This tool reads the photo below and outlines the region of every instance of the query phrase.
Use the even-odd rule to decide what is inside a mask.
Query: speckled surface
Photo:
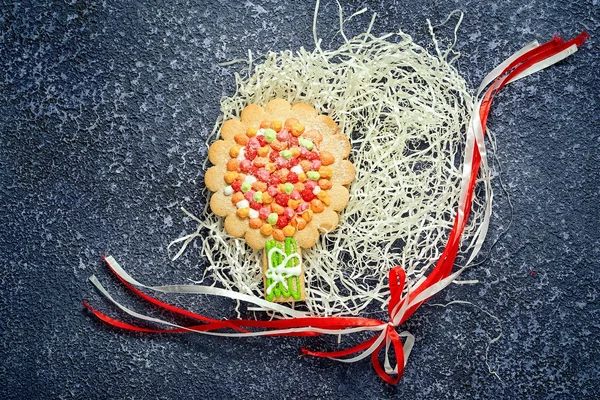
[[[3,2],[0,6],[0,219],[0,255],[0,399],[343,398],[417,398],[428,399],[489,398],[599,399],[600,332],[599,281],[600,233],[600,195],[599,36],[600,6],[597,1],[349,1],[343,6],[347,15],[365,6],[378,13],[375,34],[401,28],[423,46],[429,43],[425,18],[440,22],[457,7],[466,13],[459,34],[460,70],[472,87],[507,55],[534,39],[549,40],[556,33],[570,38],[586,28],[593,38],[576,55],[550,69],[516,83],[498,97],[489,120],[496,137],[506,194],[495,179],[496,203],[486,250],[492,250],[488,259],[466,275],[481,284],[448,288],[436,301],[468,300],[499,318],[504,336],[489,348],[489,366],[499,374],[501,381],[489,372],[485,362],[486,344],[497,332],[498,322],[473,306],[422,307],[406,326],[418,339],[401,384],[392,388],[378,379],[367,360],[352,365],[299,357],[299,348],[306,343],[324,349],[334,345],[333,339],[227,339],[197,336],[141,336],[119,332],[96,321],[81,309],[82,298],[118,316],[85,279],[94,272],[122,301],[139,309],[152,311],[123,290],[101,264],[100,253],[115,254],[125,267],[145,282],[178,282],[201,275],[203,262],[193,250],[175,264],[167,260],[165,246],[170,240],[193,227],[180,213],[179,206],[198,211],[205,200],[200,193],[206,149],[204,141],[219,113],[219,97],[234,91],[233,73],[242,66],[219,67],[218,63],[244,56],[249,48],[255,52],[312,47],[312,2],[253,1],[151,2],[141,5],[109,1]],[[317,30],[328,47],[337,27],[337,3],[324,0]],[[233,306],[225,301],[173,299],[213,316],[228,315]],[[348,26],[348,35],[363,32],[371,16],[366,12]],[[511,219],[510,200],[515,208],[510,230],[502,236]]]

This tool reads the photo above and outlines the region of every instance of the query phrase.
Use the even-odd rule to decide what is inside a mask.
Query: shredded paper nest
[[[307,297],[305,305],[310,313],[319,316],[352,315],[386,306],[389,296],[387,273],[398,264],[406,270],[409,287],[414,287],[439,258],[449,234],[459,198],[463,144],[473,102],[466,84],[448,58],[452,52],[441,53],[434,39],[435,54],[431,54],[404,33],[390,34],[379,38],[367,33],[348,40],[337,50],[322,50],[317,41],[315,51],[268,53],[262,63],[253,66],[251,58],[248,76],[236,75],[237,92],[221,101],[222,115],[217,122],[210,142],[218,138],[221,121],[237,117],[247,104],[263,105],[275,98],[311,104],[319,113],[331,116],[338,124],[342,133],[349,137],[353,147],[350,159],[356,168],[356,179],[350,186],[350,202],[340,214],[339,226],[334,231],[322,236],[315,246],[303,252]],[[200,252],[208,261],[203,280],[208,279],[225,288],[262,298],[261,251],[253,251],[244,241],[227,235],[223,227],[223,218],[213,215],[207,206],[199,218]],[[463,237],[465,253],[473,245],[476,227],[483,217],[482,204],[474,204],[474,213]]]

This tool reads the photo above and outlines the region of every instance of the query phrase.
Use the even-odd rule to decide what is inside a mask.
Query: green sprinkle
[[[267,218],[267,222],[271,225],[275,225],[277,222],[278,218],[278,214],[274,213],[271,213]]]
[[[248,182],[243,182],[241,188],[242,192],[244,193],[248,192],[251,188],[251,184]]]
[[[269,143],[273,142],[274,141],[276,137],[276,133],[275,130],[271,129],[265,129],[263,133],[266,141]]]
[[[280,154],[284,159],[289,160],[292,156],[292,154],[290,150],[283,150]]]
[[[288,182],[286,184],[285,182],[284,189],[285,193],[289,195],[290,194],[291,194],[294,189],[294,185],[292,183]]]
[[[308,171],[306,174],[309,179],[315,181],[319,180],[320,178],[320,174],[316,171]]]
[[[262,196],[262,192],[258,191],[254,193],[254,200],[259,203],[262,203],[263,201]]]
[[[314,145],[312,141],[307,139],[300,138],[299,140],[299,144],[304,147],[308,150],[312,150],[314,147]]]

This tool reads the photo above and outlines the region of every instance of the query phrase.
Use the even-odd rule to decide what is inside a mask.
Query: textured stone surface
[[[425,305],[406,326],[418,339],[402,382],[395,388],[380,382],[367,361],[349,365],[297,356],[303,343],[324,349],[333,347],[334,339],[227,339],[198,336],[141,336],[115,331],[89,317],[80,304],[83,298],[119,316],[93,289],[86,278],[95,273],[118,298],[140,310],[152,310],[129,295],[110,277],[99,258],[100,253],[114,254],[143,282],[176,282],[201,276],[204,261],[192,250],[177,264],[167,260],[165,244],[193,226],[179,211],[180,206],[199,211],[205,200],[201,194],[206,137],[219,113],[219,97],[234,92],[233,73],[243,66],[219,67],[220,62],[270,50],[312,48],[312,2],[247,1],[153,2],[141,5],[109,1],[6,2],[0,6],[0,172],[0,252],[0,399],[113,398],[147,399],[188,398],[543,398],[547,399],[598,398],[600,313],[599,301],[600,209],[597,198],[600,185],[599,53],[598,46],[600,7],[596,0],[576,2],[546,1],[351,1],[343,7],[347,15],[365,6],[379,15],[373,32],[384,33],[401,28],[424,46],[430,44],[425,18],[438,23],[457,7],[466,13],[459,33],[460,69],[472,87],[503,58],[533,39],[548,40],[556,33],[570,38],[586,28],[593,37],[576,55],[548,70],[514,84],[499,96],[490,118],[490,127],[496,136],[504,193],[495,179],[496,201],[487,248],[490,257],[466,275],[481,284],[451,287],[435,301],[467,300],[499,318],[504,336],[488,348],[489,365],[502,380],[489,373],[485,362],[487,342],[498,333],[498,322],[476,307],[458,304],[443,308]],[[327,47],[336,45],[337,3],[325,0],[317,28]],[[211,316],[222,316],[233,308],[227,301],[175,298]],[[348,36],[365,30],[371,15],[367,12],[347,26]],[[451,27],[445,27],[439,34],[451,38]]]

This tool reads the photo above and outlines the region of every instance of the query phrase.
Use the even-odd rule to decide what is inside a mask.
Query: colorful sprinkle
[[[276,131],[272,129],[265,129],[263,132],[265,139],[267,142],[268,143],[272,143],[276,138]]]
[[[292,152],[289,150],[282,150],[280,154],[285,160],[289,160],[292,156]]]
[[[296,229],[299,231],[304,229],[305,228],[307,224],[306,220],[302,218],[298,218],[297,221]]]
[[[273,226],[267,223],[268,224],[263,224],[260,229],[261,234],[268,236],[273,232]]]
[[[322,191],[317,194],[317,198],[322,201],[325,205],[325,206],[329,206],[331,204],[331,200],[329,195],[326,191]]]
[[[275,120],[271,122],[270,127],[277,132],[280,132],[283,126],[283,125],[282,121],[278,120]]]
[[[238,145],[235,145],[230,148],[230,152],[229,153],[231,158],[237,158],[239,155],[242,148],[242,147]]]
[[[309,179],[313,181],[317,181],[319,180],[321,176],[319,172],[315,171],[308,171],[306,174]]]
[[[293,236],[296,230],[293,226],[289,225],[288,225],[283,228],[283,232],[284,236],[289,237]]]
[[[310,140],[302,138],[298,138],[299,142],[300,145],[308,150],[312,150],[314,147],[314,143]]]
[[[274,225],[277,223],[279,215],[275,213],[271,213],[267,218],[267,223],[271,224],[269,225]]]
[[[257,127],[249,127],[247,130],[246,135],[249,137],[255,137],[257,135],[259,128]]]
[[[331,179],[333,172],[331,168],[331,167],[326,166],[322,166],[319,170],[319,172],[320,176],[326,179]]]
[[[314,194],[311,189],[306,188],[301,192],[301,196],[304,201],[309,202],[314,199]]]
[[[235,204],[238,209],[245,208],[249,208],[249,201],[245,199],[243,200],[242,200]]]
[[[320,158],[322,165],[328,166],[334,163],[335,159],[332,153],[325,151],[320,151]]]
[[[263,221],[256,217],[252,217],[252,211],[256,211],[254,210],[250,210],[249,217],[250,218],[249,222],[249,226],[254,229],[257,229],[262,227],[263,225]]]
[[[279,215],[278,218],[277,222],[277,226],[280,228],[282,228],[286,227],[287,224],[288,226],[289,218],[284,215]]]
[[[227,171],[224,176],[224,180],[229,184],[233,183],[237,178],[238,176],[238,172],[234,171]]]
[[[326,179],[321,179],[318,181],[319,187],[323,190],[327,190],[331,188],[332,186],[332,184],[330,180]]]
[[[250,210],[250,208],[246,207],[244,208],[239,208],[236,212],[237,216],[240,218],[244,219],[248,217]]]
[[[267,219],[271,212],[270,208],[266,207],[262,207],[259,211],[259,217],[262,219]]]
[[[289,183],[285,183],[284,188],[285,193],[289,195],[291,194],[294,189],[294,185],[293,184],[288,182]]]
[[[248,190],[250,191],[245,192],[244,197],[245,199],[249,201],[249,202],[254,201],[254,196],[255,192],[252,190]]]

